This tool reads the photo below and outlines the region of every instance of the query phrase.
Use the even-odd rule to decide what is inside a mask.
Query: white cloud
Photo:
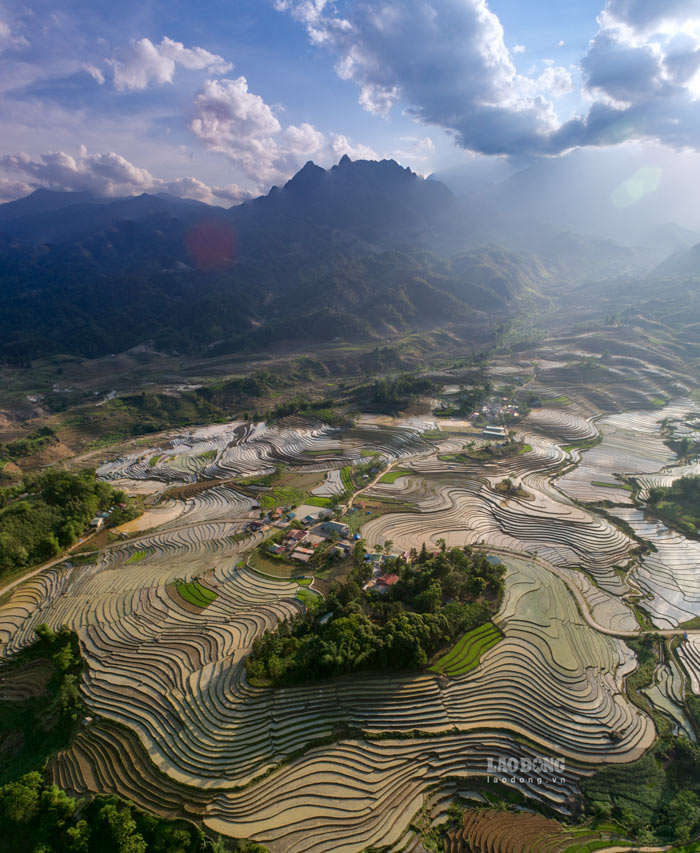
[[[419,121],[444,127],[466,148],[487,153],[523,153],[523,149],[540,150],[558,123],[551,99],[566,91],[570,76],[564,68],[534,79],[518,74],[511,57],[525,49],[519,44],[509,51],[499,19],[489,9],[485,0],[403,0],[399,3],[376,0],[346,4],[344,18],[337,15],[334,5],[320,0],[279,0],[276,7],[303,23],[312,41],[332,51],[337,58],[336,71],[341,78],[355,81],[359,89],[359,104],[374,114],[386,116],[399,99],[406,105],[406,111]]]
[[[700,5],[697,0],[607,0],[605,8],[600,17],[602,27],[619,24],[623,24],[638,32],[654,33],[675,30],[687,26],[690,21],[700,22]]]
[[[565,42],[564,40],[560,40],[557,44],[557,48],[558,46],[560,48],[565,46]]]
[[[512,53],[517,55],[518,54],[524,53],[526,51],[526,47],[524,45],[520,44],[515,44],[517,45],[514,45],[511,51]]]
[[[27,182],[3,178],[0,178],[0,202],[6,202],[26,195],[31,192],[34,187]]]
[[[132,41],[128,47],[115,59],[108,61],[113,70],[114,85],[119,91],[143,89],[152,83],[160,84],[173,82],[176,66],[180,65],[189,70],[206,70],[217,74],[224,73],[231,69],[232,65],[221,57],[200,47],[187,48],[181,43],[164,36],[160,43],[155,45],[147,38]]]
[[[13,33],[9,25],[4,20],[0,19],[0,53],[8,49],[25,47],[29,44],[26,38],[17,35]]]
[[[82,66],[82,69],[90,75],[99,85],[103,85],[105,83],[105,79],[104,75],[101,70],[92,64],[87,63]]]
[[[357,84],[360,104],[369,111],[386,117],[398,101],[420,122],[443,127],[466,149],[485,154],[552,155],[583,145],[607,145],[629,140],[657,140],[675,147],[700,147],[700,0],[608,0],[598,19],[600,27],[580,65],[585,87],[579,94],[591,104],[587,114],[562,122],[556,113],[556,100],[574,90],[571,72],[549,60],[545,73],[518,74],[512,59],[521,46],[508,50],[500,21],[483,0],[347,0],[341,17],[334,4],[323,0],[278,0],[276,7],[303,23],[312,41],[334,53],[338,75]]]
[[[695,0],[665,0],[664,4],[645,0],[609,0],[599,18],[600,28],[581,63],[586,90],[595,100],[587,116],[565,123],[558,135],[565,144],[609,144],[629,140],[654,140],[678,149],[689,148],[700,150],[700,113],[698,109],[700,94],[700,4]]]
[[[0,156],[0,169],[17,176],[22,180],[0,178],[0,197],[15,198],[26,194],[37,187],[44,187],[56,190],[88,190],[99,196],[117,197],[146,193],[167,192],[181,197],[194,199],[209,203],[217,203],[217,199],[239,202],[251,197],[251,193],[233,184],[223,187],[211,187],[193,176],[169,180],[155,177],[149,170],[138,167],[122,156],[113,152],[91,154],[81,145],[77,157],[61,151],[49,152],[34,158],[25,153]]]
[[[364,146],[353,146],[344,136],[336,135],[327,136],[308,123],[283,127],[270,106],[258,95],[249,91],[246,77],[233,79],[207,80],[195,99],[194,116],[189,127],[208,149],[223,154],[261,188],[288,179],[307,159],[313,159],[321,165],[329,165],[345,153],[352,157],[377,157],[372,150]]]

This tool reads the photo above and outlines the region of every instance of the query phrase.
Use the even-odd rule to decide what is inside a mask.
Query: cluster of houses
[[[89,526],[92,530],[97,531],[101,530],[104,526],[106,522],[110,517],[112,512],[116,509],[114,505],[108,511],[98,512],[94,518],[90,522]],[[118,505],[122,510],[127,506],[122,502]]]
[[[275,555],[286,555],[295,560],[305,563],[309,561],[321,543],[331,540],[333,543],[327,552],[333,556],[344,557],[352,553],[354,542],[350,541],[350,530],[348,526],[341,522],[326,519],[312,528],[307,527],[291,529],[287,532],[281,543],[271,543],[268,550]]]
[[[520,405],[516,402],[508,402],[506,398],[493,397],[478,410],[473,412],[468,418],[472,421],[479,421],[484,419],[495,422],[499,421],[508,423],[521,417]]]
[[[346,556],[352,552],[355,540],[359,539],[359,534],[352,539],[350,529],[344,522],[332,520],[332,510],[308,505],[302,505],[292,512],[290,508],[276,508],[268,513],[264,519],[247,522],[246,529],[252,532],[263,531],[273,528],[285,529],[286,533],[281,542],[271,544],[267,547],[270,553],[280,556],[284,555],[304,563],[309,561],[321,543],[328,541],[333,541],[328,553],[335,556]],[[290,527],[291,523],[297,521],[301,526]],[[342,511],[346,508],[342,505],[336,508]]]
[[[350,527],[342,520],[333,520],[331,510],[308,505],[301,505],[293,512],[290,507],[276,508],[267,513],[263,519],[249,521],[245,528],[251,532],[265,531],[274,528],[285,529],[285,534],[281,541],[268,543],[267,549],[270,554],[306,563],[311,559],[320,545],[325,542],[330,542],[327,554],[341,558],[351,555],[361,535],[351,533]],[[390,555],[379,553],[365,553],[365,560],[373,566],[373,578],[363,587],[382,594],[400,579],[394,573],[384,574],[381,569],[384,562]],[[407,562],[411,558],[407,552],[401,555]],[[354,511],[362,511],[364,505],[360,504]],[[336,508],[342,512],[346,508],[341,505]],[[293,527],[289,526],[294,521],[299,522]]]

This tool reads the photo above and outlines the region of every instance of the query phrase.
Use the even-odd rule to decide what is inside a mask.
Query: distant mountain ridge
[[[500,247],[470,248],[456,197],[441,183],[424,179],[393,161],[353,161],[346,157],[328,170],[309,162],[284,185],[259,198],[228,209],[162,195],[106,199],[86,193],[58,193],[42,190],[0,208],[0,357],[15,363],[59,351],[94,357],[149,341],[159,348],[181,352],[235,351],[297,338],[322,339],[382,336],[385,332],[464,322],[479,316],[504,316],[523,300],[538,299],[538,289],[552,277],[550,263]]]
[[[655,268],[654,275],[663,276],[691,276],[700,277],[700,243],[697,243],[689,248],[682,249],[672,254],[668,258]]]

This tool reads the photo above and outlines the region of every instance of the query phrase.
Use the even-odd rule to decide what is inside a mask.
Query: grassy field
[[[180,581],[176,585],[178,594],[187,602],[203,609],[209,606],[212,602],[218,598],[218,594],[212,590],[205,587],[197,581],[185,582]]]
[[[367,522],[388,513],[405,512],[411,511],[412,507],[405,503],[395,500],[387,499],[385,500],[374,497],[370,498],[363,494],[360,501],[355,504],[358,511],[343,515],[342,519],[348,526],[352,534],[359,533],[362,526]],[[359,503],[364,503],[364,508],[359,508]]]
[[[313,608],[320,601],[320,597],[315,593],[304,587],[300,587],[297,591],[295,597],[303,603],[306,608]]]
[[[282,559],[276,559],[258,550],[254,550],[250,555],[248,564],[253,570],[257,570],[266,575],[281,578],[292,578],[296,575],[302,575],[308,570],[306,566],[297,562],[293,564]]]
[[[402,476],[410,476],[411,472],[401,469],[393,469],[382,476],[378,482],[383,483],[393,484],[396,479]]]
[[[483,653],[498,643],[501,638],[501,634],[491,622],[487,623],[463,635],[457,642],[450,651],[435,662],[430,671],[439,673],[449,676],[456,676],[464,674],[477,666]]]
[[[288,505],[295,506],[302,503],[307,503],[318,506],[328,506],[327,498],[317,498],[310,495],[311,490],[322,483],[325,476],[323,472],[290,472],[284,471],[277,474],[272,474],[265,478],[266,484],[272,487],[270,492],[261,492],[258,497],[262,509],[270,509],[275,507]]]

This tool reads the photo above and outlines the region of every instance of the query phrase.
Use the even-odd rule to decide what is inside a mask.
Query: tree
[[[36,815],[39,805],[42,782],[41,775],[35,771],[27,774],[15,782],[8,783],[0,791],[0,805],[2,812],[7,818],[15,823],[27,823]]]

